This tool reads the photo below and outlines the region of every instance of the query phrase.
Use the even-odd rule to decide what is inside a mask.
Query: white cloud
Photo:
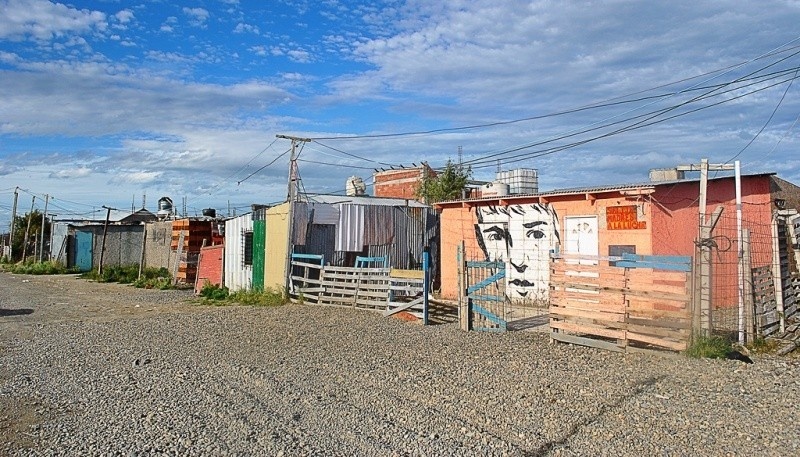
[[[298,49],[293,49],[295,50],[290,50],[285,53],[290,57],[290,59],[296,62],[303,63],[307,63],[311,62],[312,58],[311,54],[304,50]]]
[[[119,182],[135,184],[145,184],[157,181],[164,173],[160,171],[131,171],[124,170],[117,172],[115,182]]]
[[[79,10],[60,3],[54,3],[44,0],[2,0],[0,4],[0,8],[3,12],[0,16],[0,38],[11,39],[20,39],[31,38],[37,40],[47,40],[72,34],[88,33],[94,30],[101,31],[107,29],[106,15],[99,11]]]
[[[92,173],[92,169],[84,166],[82,166],[75,168],[69,168],[56,171],[49,174],[49,178],[66,179],[71,179],[84,178],[90,176]]]
[[[209,11],[203,8],[195,8],[183,7],[182,10],[184,14],[190,18],[190,24],[194,26],[203,27],[205,23],[210,16]]]
[[[115,14],[115,17],[120,24],[127,24],[134,20],[135,16],[132,10],[128,9],[124,9],[126,10],[122,10]]]
[[[256,26],[249,24],[242,23],[238,23],[234,29],[234,33],[248,33],[259,34],[259,28]]]

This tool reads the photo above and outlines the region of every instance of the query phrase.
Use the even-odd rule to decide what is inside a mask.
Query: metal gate
[[[84,272],[92,270],[93,264],[93,232],[75,231],[75,265],[80,271]]]
[[[465,330],[488,331],[507,331],[507,324],[505,317],[505,306],[506,302],[505,285],[505,279],[506,271],[504,262],[472,261],[463,262],[462,286],[463,294],[460,301],[461,325]]]

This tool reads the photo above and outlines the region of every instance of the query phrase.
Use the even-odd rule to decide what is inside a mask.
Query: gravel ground
[[[800,403],[800,360],[792,358],[755,357],[755,364],[633,354],[625,355],[549,342],[546,334],[527,332],[491,334],[461,332],[454,323],[424,327],[363,311],[295,305],[272,308],[216,307],[193,305],[187,292],[144,291],[121,285],[98,284],[70,277],[41,277],[0,274],[0,454],[23,455],[537,455],[791,455],[800,449],[797,407]]]

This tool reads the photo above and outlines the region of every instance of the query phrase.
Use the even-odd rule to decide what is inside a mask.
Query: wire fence
[[[791,306],[796,294],[792,286],[797,270],[792,264],[794,250],[789,227],[785,218],[774,220],[771,207],[763,206],[748,209],[740,222],[735,212],[722,213],[709,241],[712,248],[711,298],[712,326],[715,333],[735,333],[743,329],[749,334],[762,337],[779,330],[781,320],[786,318],[796,310]],[[763,223],[771,220],[775,221],[772,225]]]

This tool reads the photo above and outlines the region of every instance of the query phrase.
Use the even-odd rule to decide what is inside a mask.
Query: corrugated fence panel
[[[252,285],[252,266],[244,266],[244,231],[253,231],[253,223],[252,214],[249,213],[229,220],[228,219],[225,223],[224,285],[232,291],[251,289]]]

